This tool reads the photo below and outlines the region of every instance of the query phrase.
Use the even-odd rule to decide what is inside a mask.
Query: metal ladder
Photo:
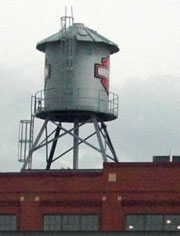
[[[28,154],[32,147],[33,143],[34,125],[34,119],[35,117],[33,109],[34,109],[34,96],[32,96],[31,99],[31,119],[29,120],[21,120],[19,124],[19,137],[18,154],[18,161],[21,162],[25,162]],[[31,159],[28,164],[29,165],[31,165]]]
[[[63,71],[72,70],[74,67],[74,59],[75,43],[74,36],[68,36],[67,30],[68,32],[69,27],[73,25],[74,21],[72,7],[71,10],[71,16],[67,16],[67,8],[65,8],[65,16],[63,17],[61,17],[61,33],[62,33],[60,45],[60,50],[62,54],[64,59],[62,65],[62,69]]]

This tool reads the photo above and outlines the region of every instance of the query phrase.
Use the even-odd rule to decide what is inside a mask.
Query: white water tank
[[[73,122],[78,118],[79,121],[86,121],[92,114],[96,114],[97,118],[102,121],[109,121],[117,118],[118,114],[118,97],[116,94],[109,92],[110,55],[119,51],[118,46],[93,30],[80,23],[73,23],[72,25],[41,41],[37,45],[37,49],[45,53],[45,73],[44,90],[35,94],[36,101],[35,112],[37,117],[44,119],[48,119],[56,121],[69,122]]]

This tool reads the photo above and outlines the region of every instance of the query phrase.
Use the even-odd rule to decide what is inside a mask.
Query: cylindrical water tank
[[[41,91],[36,94],[36,116],[41,118],[69,122],[74,122],[75,118],[81,121],[88,119],[94,113],[100,120],[105,121],[116,119],[118,110],[118,95],[109,92],[109,86],[110,54],[112,54],[119,51],[118,46],[95,31],[88,28],[83,24],[75,23],[64,30],[63,29],[57,33],[38,43],[36,48],[39,50],[45,52],[45,76],[44,91]]]

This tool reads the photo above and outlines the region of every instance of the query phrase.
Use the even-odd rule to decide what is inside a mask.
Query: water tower
[[[20,120],[19,147],[18,158],[20,162],[24,162],[22,169],[31,168],[32,162],[32,156],[33,152],[43,147],[46,147],[46,169],[50,169],[52,163],[69,152],[73,151],[73,169],[78,169],[78,156],[80,144],[83,143],[94,149],[102,155],[103,162],[112,161],[118,162],[117,156],[114,149],[105,124],[104,122],[111,121],[117,118],[118,114],[118,95],[110,92],[109,87],[110,55],[119,51],[118,46],[100,34],[81,23],[74,23],[73,16],[65,16],[61,18],[61,30],[57,33],[39,42],[37,45],[38,50],[45,53],[45,66],[44,89],[36,93],[32,98],[31,120]],[[73,136],[73,142],[72,147],[68,149],[63,153],[54,158],[54,155],[58,140],[67,135]],[[93,124],[93,132],[85,138],[81,138],[79,131],[82,126],[85,126],[90,123]],[[34,124],[35,117],[44,120],[43,124],[33,142]],[[89,140],[93,135],[97,135],[97,143],[98,147],[90,143]],[[48,126],[51,122],[55,126],[54,130],[49,133]],[[73,125],[71,129],[64,128],[65,123],[69,123]],[[107,154],[107,147],[112,155]],[[46,137],[43,139],[43,134]]]

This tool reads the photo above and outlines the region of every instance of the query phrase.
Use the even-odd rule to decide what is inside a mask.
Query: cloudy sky
[[[64,15],[65,6],[73,6],[75,22],[82,23],[110,39],[119,45],[121,51],[111,57],[111,90],[119,95],[119,119],[108,123],[108,129],[120,161],[151,161],[153,155],[168,155],[172,148],[174,155],[180,155],[180,67],[179,63],[180,51],[180,0],[98,0],[94,1],[84,0],[74,0],[70,1],[60,0],[0,0],[0,74],[1,87],[0,92],[0,150],[0,171],[19,171],[23,164],[17,162],[17,156],[19,120],[30,118],[30,97],[37,91],[43,89],[44,65],[44,55],[35,49],[37,42],[58,31],[60,27],[60,17]],[[81,153],[81,167],[86,168],[92,167],[96,168],[101,166],[101,158],[97,157],[84,147]],[[43,168],[41,160],[42,154],[37,154],[36,168]],[[63,161],[63,166],[70,166],[71,160],[67,158]]]

